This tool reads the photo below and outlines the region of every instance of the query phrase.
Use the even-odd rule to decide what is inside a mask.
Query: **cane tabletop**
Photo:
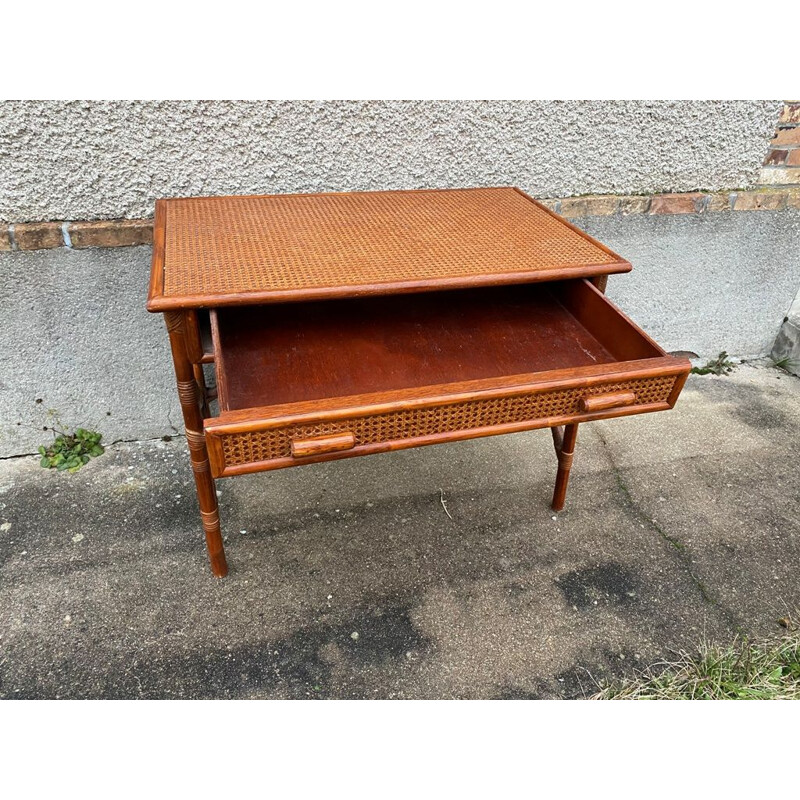
[[[629,271],[629,263],[514,187],[370,192],[325,194],[180,198],[157,201],[153,266],[148,309],[155,311],[183,308],[266,303],[553,280]]]

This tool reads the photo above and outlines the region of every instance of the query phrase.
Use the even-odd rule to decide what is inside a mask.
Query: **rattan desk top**
[[[186,198],[162,200],[156,204],[153,263],[148,308],[153,311],[183,308],[251,304],[552,280],[629,271],[630,264],[514,187],[471,189],[374,192],[332,194]]]

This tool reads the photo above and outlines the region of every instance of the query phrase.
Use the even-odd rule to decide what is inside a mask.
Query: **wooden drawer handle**
[[[294,457],[304,457],[321,454],[346,450],[353,448],[355,444],[355,436],[350,431],[336,434],[292,441],[291,446],[291,452]]]
[[[587,397],[582,398],[579,404],[580,410],[584,412],[590,412],[604,410],[617,407],[632,405],[636,403],[636,396],[634,392],[630,391],[625,391]]]

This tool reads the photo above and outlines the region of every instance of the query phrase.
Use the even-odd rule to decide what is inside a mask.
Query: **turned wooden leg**
[[[224,577],[228,571],[221,534],[215,483],[211,475],[203,427],[198,384],[193,366],[188,357],[183,316],[182,312],[165,312],[165,319],[170,340],[177,381],[179,397],[184,419],[192,467],[195,479],[202,522],[206,537],[207,548],[213,574],[218,577]]]
[[[564,506],[569,476],[572,464],[579,423],[567,424],[564,428],[551,428],[555,448],[558,460],[558,469],[552,503],[552,509],[556,511],[562,510]]]

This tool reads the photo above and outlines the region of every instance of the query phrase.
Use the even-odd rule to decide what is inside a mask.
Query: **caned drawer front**
[[[309,414],[285,415],[271,419],[258,416],[268,409],[252,409],[252,414],[238,412],[235,421],[229,422],[223,417],[206,421],[206,433],[214,477],[291,466],[321,460],[534,428],[665,409],[672,406],[689,370],[679,363],[679,370],[672,363],[670,373],[611,380],[595,377],[580,381],[563,381],[555,388],[528,387],[490,388],[475,392],[467,399],[454,397],[452,401],[440,395],[427,402],[423,399],[399,399],[348,411],[344,409],[323,413],[315,420]]]

